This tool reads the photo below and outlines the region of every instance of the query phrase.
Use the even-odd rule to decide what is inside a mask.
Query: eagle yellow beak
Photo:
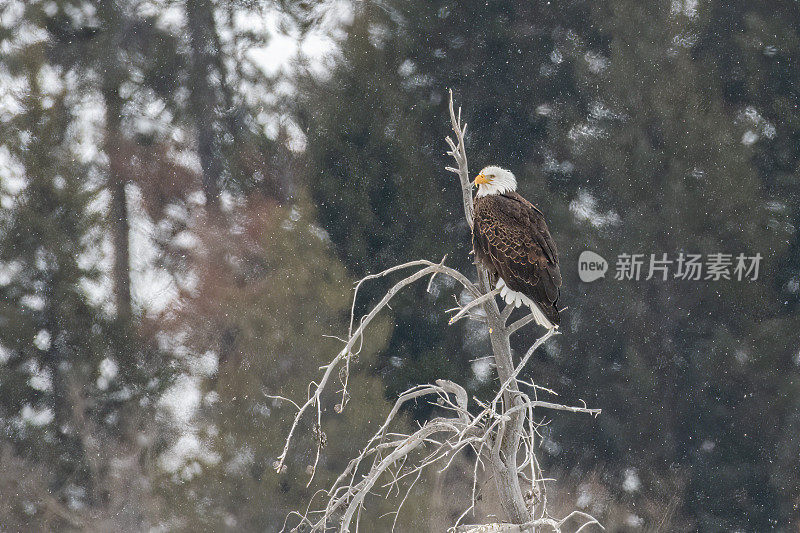
[[[489,184],[491,180],[487,179],[482,173],[477,176],[476,177],[473,183],[475,186],[483,184]]]

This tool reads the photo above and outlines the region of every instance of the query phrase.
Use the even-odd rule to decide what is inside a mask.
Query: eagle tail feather
[[[511,289],[507,286],[502,278],[498,277],[496,288],[500,290],[500,295],[508,305],[513,305],[518,309],[523,302],[530,308],[536,323],[548,329],[558,329],[558,324],[554,325],[547,317],[538,304],[522,293]]]

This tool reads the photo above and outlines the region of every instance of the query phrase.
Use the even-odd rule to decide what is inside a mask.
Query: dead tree
[[[548,514],[546,489],[535,451],[536,424],[533,410],[540,408],[598,415],[600,410],[541,401],[537,397],[537,390],[548,390],[520,379],[519,375],[535,351],[557,332],[550,330],[530,347],[517,365],[513,364],[510,340],[512,335],[533,321],[532,314],[508,324],[514,306],[499,308],[486,271],[482,266],[476,264],[478,282],[474,283],[463,274],[441,263],[418,260],[395,266],[364,278],[356,285],[348,334],[344,347],[329,363],[321,368],[322,376],[310,385],[307,399],[301,405],[281,397],[295,406],[297,411],[280,455],[273,465],[279,473],[286,470],[285,464],[301,419],[316,411],[315,432],[318,436],[316,456],[308,484],[313,479],[322,444],[322,394],[336,373],[341,383],[335,412],[345,409],[349,398],[347,382],[352,359],[360,351],[366,330],[372,321],[402,288],[429,277],[428,290],[436,274],[448,276],[463,287],[471,298],[457,307],[450,323],[467,318],[485,323],[490,337],[493,361],[498,372],[499,388],[491,401],[469,400],[466,390],[457,383],[441,379],[432,384],[414,387],[401,394],[383,424],[330,487],[324,491],[324,508],[293,513],[286,519],[296,524],[295,530],[349,532],[357,523],[367,495],[381,488],[399,493],[400,482],[408,482],[408,488],[396,507],[395,522],[409,493],[426,468],[435,465],[442,471],[449,467],[458,453],[468,448],[474,451],[472,499],[451,531],[470,531],[479,527],[459,525],[475,507],[479,471],[483,469],[493,481],[508,524],[498,524],[480,531],[560,531],[567,521],[578,524],[577,532],[593,524],[603,528],[595,518],[578,510],[558,520]],[[455,139],[445,138],[457,166],[446,168],[460,177],[466,221],[471,227],[473,218],[473,200],[464,141],[466,125],[461,123],[461,110],[455,113],[451,91],[449,111]],[[434,417],[412,433],[392,432],[390,427],[404,405],[421,398],[431,399],[450,415]],[[373,308],[355,324],[355,305],[361,285],[371,280],[388,276],[400,272],[411,273],[393,285]],[[519,388],[521,384],[532,391],[533,397]],[[377,485],[379,479],[387,479],[382,485]]]

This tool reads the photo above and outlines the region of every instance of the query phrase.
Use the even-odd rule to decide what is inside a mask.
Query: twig
[[[494,289],[494,290],[479,297],[473,300],[461,308],[461,310],[449,320],[449,324],[451,325],[456,322],[466,314],[469,310],[478,305],[483,303],[488,300],[500,293],[500,289]]]
[[[510,316],[513,312],[513,311],[516,307],[513,305],[507,304],[501,313],[501,319],[504,325],[507,321]]]
[[[510,335],[514,333],[521,328],[533,321],[534,317],[533,313],[532,313],[516,321],[507,327],[508,334]]]
[[[314,391],[300,408],[296,414],[288,435],[282,452],[273,466],[278,472],[282,472],[292,439],[301,418],[311,406],[318,406],[318,418],[321,418],[319,399],[334,370],[342,360],[348,359],[354,346],[361,338],[365,329],[376,316],[401,289],[428,275],[438,272],[450,276],[469,290],[474,291],[474,286],[468,279],[458,272],[450,268],[427,261],[413,261],[386,270],[378,274],[365,277],[357,286],[356,292],[365,279],[374,279],[411,266],[428,265],[420,270],[398,282],[388,291],[377,305],[365,316],[356,330],[352,332],[353,319],[351,315],[350,335],[346,345],[329,364],[324,366],[325,371]],[[352,308],[354,310],[356,294]]]
[[[583,407],[567,406],[550,402],[535,400],[537,401],[529,401],[516,405],[505,412],[506,416],[515,412],[529,407],[534,408],[540,407],[549,409],[567,411],[577,413],[585,413],[596,417],[603,411],[600,409],[591,409]]]

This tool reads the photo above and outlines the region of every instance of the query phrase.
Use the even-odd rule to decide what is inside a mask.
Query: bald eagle
[[[473,226],[473,246],[476,257],[487,269],[505,301],[518,307],[523,303],[530,308],[536,322],[550,330],[559,326],[559,313],[556,305],[559,297],[562,280],[559,268],[557,249],[548,229],[542,212],[516,192],[517,182],[512,172],[496,166],[486,166],[472,183],[478,187],[475,203]]]

